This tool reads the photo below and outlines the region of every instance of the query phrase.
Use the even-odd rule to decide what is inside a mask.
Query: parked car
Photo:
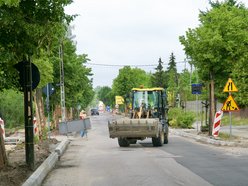
[[[99,113],[98,109],[91,109],[91,115],[99,115]]]

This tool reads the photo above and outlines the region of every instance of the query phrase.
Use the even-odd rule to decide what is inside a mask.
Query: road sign
[[[121,105],[119,104],[124,104],[124,98],[121,96],[115,96],[116,104]]]
[[[227,112],[238,111],[239,109],[239,108],[235,101],[231,95],[230,94],[223,105],[222,109],[221,110],[225,112]]]
[[[229,78],[224,88],[223,92],[238,92],[238,90],[231,78]]]
[[[44,87],[43,86],[42,91],[47,97],[49,93],[49,97],[50,96],[55,92],[55,89],[51,83],[49,83]]]
[[[202,84],[192,84],[192,94],[201,94],[202,86]]]

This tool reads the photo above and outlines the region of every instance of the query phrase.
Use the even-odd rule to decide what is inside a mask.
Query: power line
[[[107,64],[91,63],[86,63],[86,65],[98,66],[113,67],[122,67],[126,66],[135,67],[155,67],[159,65],[157,64],[139,64],[135,65],[127,64]],[[175,62],[178,63],[185,63],[188,61],[177,61],[179,62]]]

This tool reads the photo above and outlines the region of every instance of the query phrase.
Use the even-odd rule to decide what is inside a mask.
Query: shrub
[[[23,129],[24,123],[24,107],[23,94],[20,92],[11,89],[9,90],[4,90],[0,92],[0,111],[5,122],[6,128],[11,128],[22,127]]]
[[[195,114],[192,112],[186,112],[180,108],[173,108],[171,109],[170,109],[168,114],[169,122],[170,126],[176,128],[192,128],[192,125],[195,119]]]

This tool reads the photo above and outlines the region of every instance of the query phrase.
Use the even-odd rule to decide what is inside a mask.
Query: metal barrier
[[[59,125],[59,133],[62,134],[66,134],[74,132],[79,132],[84,131],[88,129],[91,129],[91,125],[90,118],[85,118],[83,119],[70,121],[64,122],[60,122]]]

